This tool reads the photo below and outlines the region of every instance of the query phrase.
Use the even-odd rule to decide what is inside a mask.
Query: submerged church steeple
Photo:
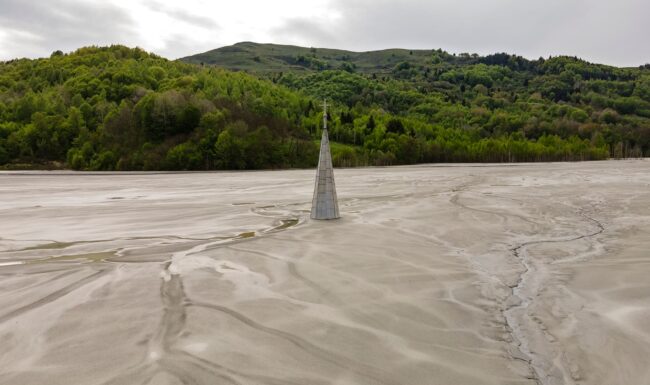
[[[327,125],[327,104],[325,100],[324,104],[323,125],[323,129],[321,141],[319,161],[316,176],[315,185],[312,203],[311,216],[312,219],[323,220],[335,219],[339,218],[339,211],[333,171],[332,159],[330,149]]]

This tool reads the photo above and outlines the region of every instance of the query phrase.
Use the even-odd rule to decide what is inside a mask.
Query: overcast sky
[[[650,62],[650,0],[334,0],[243,0],[221,1],[193,0],[0,0],[0,60],[22,57],[46,57],[54,50],[71,51],[82,46],[118,43],[142,48],[172,59],[202,52],[241,41],[248,41],[346,49],[361,51],[395,47],[417,49],[441,48],[454,53],[466,52],[484,54],[499,52],[515,53],[530,58],[563,54],[575,55],[591,61],[621,66],[636,66]]]

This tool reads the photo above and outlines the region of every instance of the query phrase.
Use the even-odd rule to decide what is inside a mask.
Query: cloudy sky
[[[576,55],[591,61],[621,66],[634,66],[650,62],[650,0],[346,0],[242,0],[220,1],[196,0],[173,1],[163,0],[0,0],[0,60],[22,57],[48,56],[54,50],[70,51],[82,46],[118,43],[142,48],[172,59],[243,41],[249,41],[347,49],[359,51],[398,47],[416,49],[442,48],[455,53],[466,52],[484,54],[499,52],[515,53],[530,58],[562,54]]]

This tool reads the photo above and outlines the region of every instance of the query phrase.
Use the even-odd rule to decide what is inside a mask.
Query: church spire
[[[312,203],[311,218],[321,220],[334,219],[339,218],[339,212],[333,172],[333,168],[328,136],[327,121],[327,104],[325,100],[324,104],[323,125],[323,131],[321,141],[319,161],[316,176],[315,185]]]

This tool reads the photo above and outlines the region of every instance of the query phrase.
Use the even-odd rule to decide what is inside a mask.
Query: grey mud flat
[[[650,385],[650,160],[573,163],[485,165],[427,165],[406,167],[335,170],[341,219],[323,222],[309,220],[314,172],[309,170],[227,173],[76,173],[54,172],[0,173],[0,385],[59,384],[390,384],[398,385],[539,384]]]

